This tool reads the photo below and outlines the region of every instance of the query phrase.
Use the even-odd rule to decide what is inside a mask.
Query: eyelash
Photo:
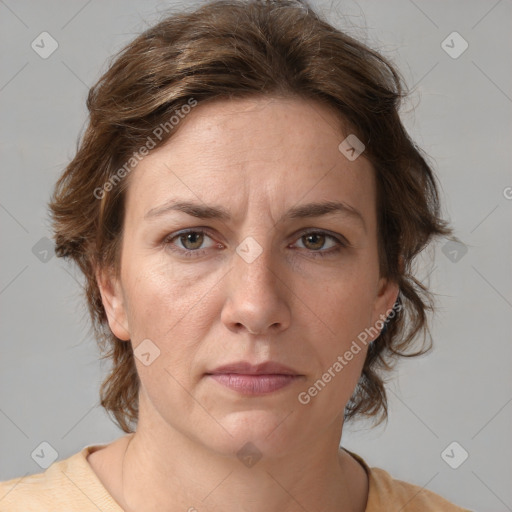
[[[199,257],[205,254],[209,248],[192,250],[174,247],[172,241],[190,233],[198,233],[212,237],[207,230],[200,228],[192,228],[167,236],[163,241],[163,245],[170,250],[174,252],[177,252],[186,257]],[[321,258],[333,255],[339,253],[344,248],[350,247],[350,245],[344,238],[343,240],[335,236],[328,232],[321,230],[307,230],[301,232],[297,240],[299,240],[307,235],[323,235],[335,241],[337,246],[333,247],[328,250],[308,250],[315,257],[320,257]]]

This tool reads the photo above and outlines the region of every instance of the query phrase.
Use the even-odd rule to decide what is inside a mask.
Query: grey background
[[[432,326],[434,350],[430,355],[401,363],[389,386],[390,422],[372,430],[362,422],[346,426],[341,444],[365,458],[370,465],[384,468],[397,478],[426,487],[460,505],[475,510],[512,510],[512,432],[511,323],[512,304],[511,261],[512,177],[510,171],[512,91],[511,1],[374,1],[312,2],[331,22],[374,47],[398,64],[412,92],[401,114],[412,137],[431,156],[441,182],[446,217],[451,220],[464,245],[451,254],[439,243],[418,265],[418,277],[429,282],[437,295],[438,311]],[[96,344],[88,332],[88,319],[75,270],[48,252],[44,263],[44,237],[50,237],[46,203],[56,179],[74,153],[78,136],[85,125],[85,93],[106,68],[107,59],[177,2],[141,1],[26,1],[0,0],[0,44],[2,64],[0,81],[1,149],[0,229],[2,234],[0,284],[1,332],[0,384],[0,481],[42,471],[30,455],[43,440],[52,445],[62,460],[89,444],[106,443],[122,435],[98,404],[98,389],[107,366],[99,362]],[[48,31],[60,46],[48,59],[42,59],[30,46],[42,31]],[[454,440],[470,454],[458,470],[449,467],[440,454]],[[455,30],[470,44],[459,58],[449,57],[440,44]]]

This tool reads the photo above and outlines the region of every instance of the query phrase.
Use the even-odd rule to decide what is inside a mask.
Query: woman
[[[384,470],[369,467],[361,457],[339,446],[344,423],[361,415],[382,421],[388,414],[382,372],[407,351],[416,335],[427,332],[425,312],[431,307],[429,293],[410,273],[414,257],[435,237],[452,233],[441,217],[434,174],[403,129],[397,110],[403,94],[400,76],[384,58],[321,20],[306,3],[217,1],[191,12],[171,16],[138,37],[121,53],[88,95],[90,122],[77,153],[58,182],[51,202],[57,255],[75,260],[87,279],[87,301],[98,339],[114,367],[101,388],[102,404],[127,435],[108,445],[90,445],[70,458],[53,464],[46,472],[1,484],[1,510],[42,510],[162,511],[203,510],[292,511],[463,510],[430,491],[394,479]]]

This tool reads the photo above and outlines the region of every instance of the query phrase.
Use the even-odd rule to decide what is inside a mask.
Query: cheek
[[[213,275],[206,272],[198,272],[194,265],[169,265],[169,259],[163,252],[153,257],[133,259],[131,265],[126,265],[124,278],[127,312],[133,342],[137,343],[146,338],[152,339],[164,349],[173,340],[181,341],[172,345],[177,350],[183,343],[197,339],[209,318],[208,311],[209,302],[208,291],[214,287],[216,281]]]
[[[369,327],[376,298],[375,293],[375,285],[371,276],[371,271],[358,271],[354,269],[354,272],[341,273],[335,283],[322,291],[317,291],[318,299],[315,303],[315,309],[321,313],[321,317],[339,345],[342,339],[344,344],[349,340],[355,339],[365,328]]]
[[[345,275],[340,273],[340,281],[324,290],[315,303],[315,309],[322,321],[324,331],[327,335],[323,337],[316,336],[311,338],[313,349],[320,363],[315,376],[315,380],[320,379],[319,388],[324,384],[329,389],[322,393],[323,397],[320,401],[326,400],[325,405],[329,409],[328,395],[336,406],[349,399],[359,379],[366,356],[370,339],[364,331],[370,327],[375,297],[372,279],[367,277],[373,274],[369,269],[367,272],[355,272]]]
[[[324,336],[315,335],[310,337],[311,348],[313,353],[312,361],[317,361],[310,379],[305,383],[298,398],[299,403],[322,417],[327,424],[342,413],[344,407],[352,395],[360,377],[368,349],[368,344],[361,335],[369,325],[372,302],[370,293],[362,294],[360,280],[356,289],[347,286],[332,288],[324,296],[324,301],[316,303],[322,321]]]

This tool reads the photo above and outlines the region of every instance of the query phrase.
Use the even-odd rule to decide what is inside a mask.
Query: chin
[[[214,450],[225,455],[235,454],[239,457],[245,454],[251,455],[252,451],[264,455],[281,456],[292,450],[296,443],[300,442],[297,433],[301,431],[291,407],[287,409],[283,406],[277,410],[254,409],[229,413],[221,417],[215,416],[224,429],[216,430],[220,435],[209,437],[206,442]],[[219,431],[222,430],[222,435]]]

